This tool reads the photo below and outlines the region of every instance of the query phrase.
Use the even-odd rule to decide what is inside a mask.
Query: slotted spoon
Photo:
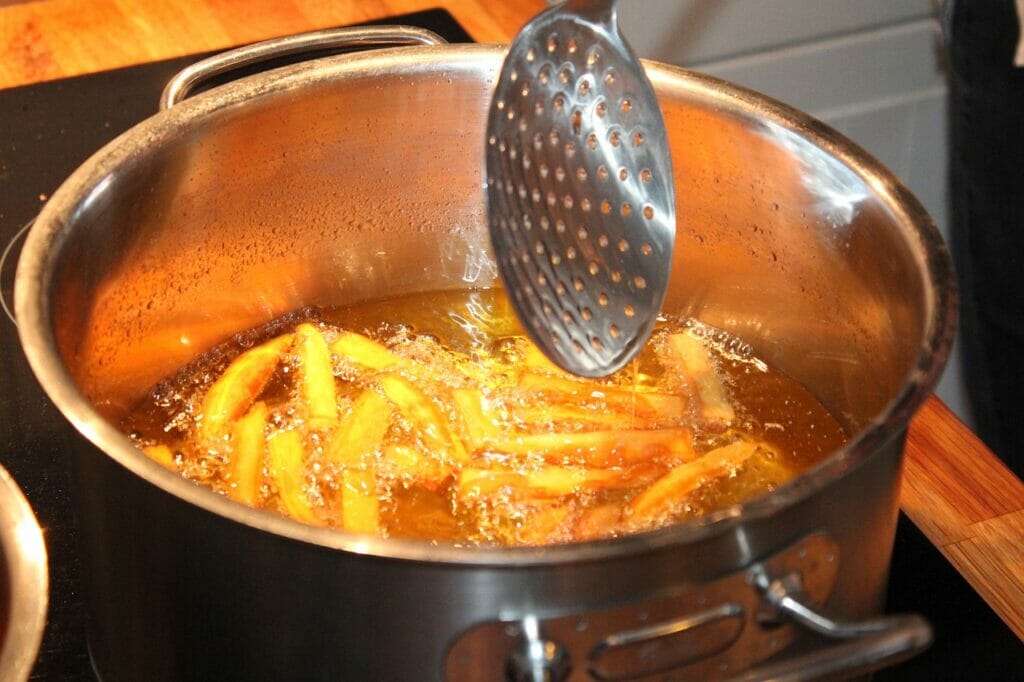
[[[664,122],[652,87],[640,63],[618,30],[614,0],[573,0],[534,17],[513,41],[499,76],[487,122],[486,176],[489,231],[502,278],[521,322],[543,352],[560,367],[583,377],[606,376],[623,366],[644,346],[661,307],[670,273],[675,231],[675,207],[671,164]]]

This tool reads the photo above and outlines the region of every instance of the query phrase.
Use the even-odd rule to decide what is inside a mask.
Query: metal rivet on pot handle
[[[506,661],[505,674],[507,682],[561,682],[567,679],[572,671],[572,665],[569,653],[566,648],[559,643],[542,637],[538,620],[535,616],[527,616],[522,623],[522,640],[519,646]]]
[[[287,36],[256,43],[221,53],[200,61],[187,67],[174,76],[165,87],[160,100],[160,110],[166,110],[186,99],[197,86],[213,78],[240,68],[291,55],[321,52],[346,48],[354,51],[390,47],[414,45],[439,45],[447,42],[432,31],[409,26],[368,26],[362,27],[328,29]]]
[[[734,678],[729,682],[750,682],[768,679],[796,682],[821,679],[842,679],[870,673],[908,659],[924,650],[933,642],[931,625],[921,616],[914,614],[897,614],[858,621],[839,621],[822,614],[803,593],[798,573],[773,579],[758,567],[752,570],[752,581],[763,597],[764,615],[780,621],[792,621],[821,636],[842,641],[836,644],[772,664],[756,667]]]

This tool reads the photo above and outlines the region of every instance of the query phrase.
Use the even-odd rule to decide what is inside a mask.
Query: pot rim
[[[773,515],[825,488],[902,432],[913,414],[931,392],[948,359],[956,324],[956,292],[951,257],[934,223],[917,200],[896,177],[862,149],[812,117],[762,95],[724,81],[677,67],[651,62],[645,64],[655,89],[684,89],[688,96],[746,116],[764,119],[803,136],[841,161],[868,184],[906,230],[926,281],[926,328],[920,350],[898,393],[865,429],[811,470],[768,495],[702,517],[655,530],[610,539],[540,547],[471,547],[407,539],[373,537],[306,525],[272,512],[249,508],[199,486],[153,462],[98,413],[76,387],[59,354],[50,324],[49,292],[58,254],[71,231],[77,208],[105,192],[114,169],[144,157],[146,149],[167,143],[190,127],[217,115],[221,110],[333,80],[399,72],[410,74],[477,69],[489,63],[496,74],[506,47],[462,44],[388,49],[330,57],[270,71],[223,85],[148,118],[106,145],[82,165],[55,192],[30,231],[19,262],[15,284],[15,307],[21,341],[31,366],[46,393],[77,430],[104,453],[137,476],[188,503],[229,520],[298,541],[379,558],[471,565],[519,566],[604,560],[696,541],[727,532],[740,524]]]
[[[0,632],[0,679],[22,680],[27,679],[34,665],[45,627],[48,604],[49,577],[47,552],[41,529],[29,503],[7,470],[0,466],[0,557],[3,569],[7,574],[8,601],[5,631]]]

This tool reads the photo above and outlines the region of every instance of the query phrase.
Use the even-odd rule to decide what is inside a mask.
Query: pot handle
[[[20,252],[25,240],[25,236],[34,223],[36,218],[32,218],[20,228],[5,246],[0,254],[0,306],[11,322],[17,326],[17,321],[14,314],[14,301],[13,303],[15,273]]]
[[[444,39],[429,30],[408,26],[367,26],[326,29],[273,39],[237,48],[209,57],[187,67],[174,76],[166,85],[160,99],[160,111],[166,110],[186,99],[200,84],[225,73],[288,56],[345,49],[353,51],[410,45],[438,45],[447,43]]]
[[[918,614],[896,614],[854,622],[831,619],[817,610],[803,592],[798,574],[791,574],[779,579],[772,579],[762,571],[753,576],[754,585],[762,592],[763,610],[758,616],[764,622],[792,621],[827,639],[840,640],[837,644],[757,667],[731,679],[730,682],[750,682],[769,679],[777,681],[796,682],[825,678],[844,679],[873,672],[908,659],[928,648],[933,639],[931,625]]]

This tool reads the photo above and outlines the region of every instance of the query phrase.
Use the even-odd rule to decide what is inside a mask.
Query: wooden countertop
[[[436,7],[445,7],[478,42],[506,43],[522,24],[546,5],[542,0],[465,0],[460,2],[404,0],[290,0],[167,0],[163,2],[117,2],[113,0],[0,0],[0,89],[238,45],[272,37]],[[1024,485],[934,396],[912,421],[907,444],[902,509],[1015,632],[1024,640]]]
[[[289,34],[376,19],[398,14],[439,7],[446,8],[476,41],[484,43],[506,43],[527,20],[546,6],[543,0],[463,0],[454,2],[420,0],[175,0],[118,2],[114,0],[0,0],[0,88],[60,78],[228,47]]]

